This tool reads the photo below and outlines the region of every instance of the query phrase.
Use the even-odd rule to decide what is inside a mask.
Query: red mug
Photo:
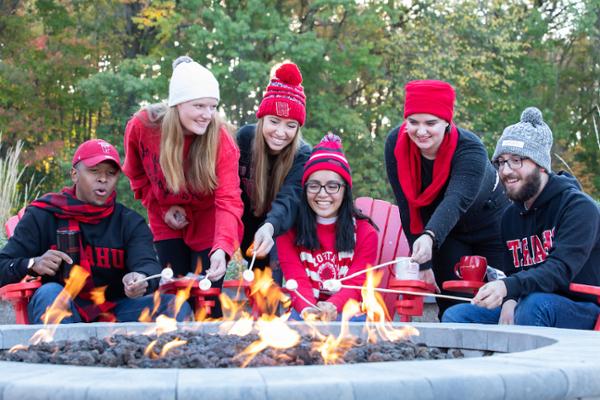
[[[460,278],[467,281],[477,281],[482,282],[486,274],[487,266],[487,261],[486,257],[473,255],[471,256],[465,256],[461,257],[459,262],[454,266],[454,273]]]

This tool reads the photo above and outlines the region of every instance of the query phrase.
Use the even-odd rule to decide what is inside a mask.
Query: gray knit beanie
[[[534,107],[529,107],[523,111],[520,122],[505,128],[498,142],[492,159],[495,161],[500,155],[505,153],[518,155],[529,158],[549,173],[551,170],[551,157],[550,153],[553,142],[553,138],[551,130],[543,120],[542,114],[540,110]]]

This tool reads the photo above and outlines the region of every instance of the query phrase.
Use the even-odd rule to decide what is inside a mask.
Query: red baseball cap
[[[120,157],[118,152],[114,146],[107,142],[101,139],[93,139],[85,142],[80,145],[75,152],[72,163],[73,166],[82,161],[84,165],[88,167],[92,167],[106,160],[113,161],[121,169]]]

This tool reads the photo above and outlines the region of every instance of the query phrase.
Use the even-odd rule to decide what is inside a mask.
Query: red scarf
[[[111,194],[104,205],[98,206],[84,202],[76,198],[75,190],[75,186],[63,188],[60,193],[49,193],[34,201],[29,205],[50,211],[59,219],[73,220],[85,223],[96,224],[113,213],[115,205],[116,191]]]
[[[52,212],[56,218],[67,220],[68,229],[74,231],[80,231],[79,222],[92,224],[96,224],[109,217],[114,211],[116,199],[116,190],[111,194],[104,205],[99,206],[84,202],[76,198],[75,186],[63,188],[60,193],[49,193],[34,201],[29,205]],[[115,306],[115,303],[106,301],[102,304],[97,305],[92,302],[91,290],[95,288],[92,277],[90,260],[86,259],[86,254],[83,248],[80,234],[80,266],[90,273],[82,290],[74,301],[77,309],[84,321],[88,322],[92,321],[101,314],[106,313]]]
[[[421,193],[421,153],[419,149],[409,136],[406,130],[406,122],[400,128],[394,153],[397,163],[397,172],[400,185],[408,203],[410,219],[410,232],[415,235],[422,233],[424,227],[420,212],[421,208],[429,205],[435,200],[447,181],[450,174],[451,164],[457,145],[459,135],[456,126],[452,123],[450,132],[444,136],[434,161],[432,183]]]

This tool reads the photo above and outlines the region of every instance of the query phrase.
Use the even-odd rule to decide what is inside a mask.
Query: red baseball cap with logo
[[[84,165],[88,167],[92,167],[104,161],[113,161],[121,169],[120,157],[118,152],[114,146],[107,142],[101,139],[93,139],[85,142],[80,145],[75,152],[72,163],[73,166],[82,161]]]

